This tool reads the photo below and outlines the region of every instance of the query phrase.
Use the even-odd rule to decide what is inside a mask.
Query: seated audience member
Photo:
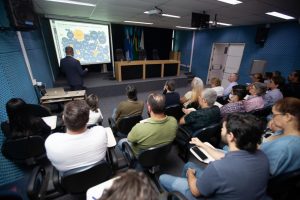
[[[173,80],[168,80],[165,85],[164,87],[164,91],[163,93],[165,96],[165,107],[169,107],[168,106],[180,104],[180,95],[176,92],[175,91],[175,81]]]
[[[203,82],[200,78],[196,77],[195,76],[191,83],[192,90],[188,92],[182,97],[180,98],[180,102],[182,103],[185,108],[192,107],[197,108],[198,106],[198,97],[201,93],[204,87]]]
[[[237,73],[233,73],[231,74],[230,74],[228,78],[229,84],[224,90],[223,94],[224,98],[227,98],[230,94],[232,90],[232,87],[236,85],[238,85],[238,83],[237,82],[239,77]]]
[[[129,142],[135,155],[138,155],[140,151],[148,148],[171,143],[174,139],[176,135],[177,127],[177,121],[174,117],[170,116],[166,116],[164,113],[165,103],[165,98],[163,94],[153,93],[148,96],[147,103],[147,109],[150,114],[150,118],[143,120],[139,123],[135,125],[129,133],[127,138],[121,139],[118,144],[120,148],[123,142]]]
[[[295,170],[300,169],[300,112],[300,100],[295,98],[290,97],[279,100],[272,108],[273,116],[273,124],[283,130],[283,134],[276,135],[268,137],[268,141],[263,143],[260,148],[267,156],[269,160],[270,166],[270,174],[274,176]]]
[[[263,95],[265,95],[266,89],[267,89],[265,84],[264,83],[256,82],[250,86],[249,92],[250,94],[246,100],[244,101],[243,102],[244,107],[246,112],[249,112],[254,110],[263,108],[264,106],[264,102]]]
[[[125,88],[128,99],[124,101],[121,101],[117,107],[113,115],[114,120],[115,119],[117,125],[119,121],[122,118],[127,116],[142,115],[142,114],[144,107],[144,102],[142,101],[138,101],[137,94],[137,90],[135,86],[131,85],[127,85],[126,88]]]
[[[139,200],[158,200],[159,198],[159,194],[154,187],[153,183],[151,181],[143,172],[138,172],[133,170],[129,170],[119,175],[116,180],[114,180],[112,185],[109,189],[105,190],[103,194],[99,200],[134,200],[132,199]]]
[[[278,88],[280,83],[280,77],[275,77],[277,76],[273,77],[272,77],[270,81],[267,85],[268,89],[271,89],[265,93],[267,94],[263,96],[264,100],[265,107],[268,106],[275,104],[277,101],[283,98],[283,96],[281,92]]]
[[[179,123],[180,125],[184,125],[184,127],[188,129],[191,133],[199,129],[203,128],[212,124],[220,122],[220,111],[219,107],[214,105],[215,102],[217,98],[217,94],[213,89],[209,88],[207,88],[200,94],[202,95],[198,97],[198,102],[200,106],[195,112],[191,109],[183,109],[183,112],[186,114],[180,119]]]
[[[279,83],[278,90],[279,88],[282,92],[282,90],[285,84],[285,78],[282,76],[280,71],[275,71],[272,73],[272,77],[278,77],[279,79]]]
[[[295,70],[297,71],[293,71],[288,77],[288,79],[289,83],[285,85],[282,91],[284,97],[292,97],[299,98],[300,100],[300,70]]]
[[[256,73],[252,75],[251,74],[252,83],[261,82],[259,83],[264,83],[263,75],[260,73]]]
[[[211,88],[216,91],[218,97],[223,96],[224,89],[221,85],[221,80],[218,78],[214,77],[210,80],[211,86]]]
[[[269,83],[273,75],[273,72],[265,72],[263,77],[264,79],[264,83],[267,84]]]
[[[97,123],[101,124],[103,120],[103,116],[100,110],[99,105],[99,100],[98,96],[94,94],[91,94],[87,97],[86,101],[89,107],[90,107],[89,116],[89,120],[87,124],[88,125],[99,124]]]
[[[277,71],[273,71],[272,73],[272,77],[281,77],[281,72],[276,70]]]
[[[8,118],[8,121],[2,123],[1,126],[2,131],[5,137],[14,139],[28,136],[33,135],[39,135],[45,138],[51,133],[51,129],[42,119],[42,117],[50,116],[50,112],[45,108],[38,105],[32,104],[28,104],[23,100],[19,98],[11,98],[6,104],[6,110]]]
[[[229,103],[225,105],[220,108],[221,115],[223,118],[226,114],[230,113],[239,112],[245,112],[245,109],[243,103],[244,98],[247,94],[246,86],[242,85],[236,85],[232,87],[232,91],[230,96]]]
[[[266,131],[265,129],[265,133],[264,133],[262,143],[272,140],[272,138],[275,138],[273,137],[269,137],[272,136],[277,136],[283,134],[283,130],[274,123],[273,119],[272,119],[268,122],[267,127]]]
[[[52,164],[58,171],[63,172],[80,167],[92,165],[104,159],[105,159],[106,152],[108,143],[108,139],[107,134],[105,130],[102,126],[95,126],[87,130],[87,123],[89,119],[89,107],[85,101],[78,101],[72,101],[66,104],[64,108],[63,115],[63,120],[65,125],[67,129],[66,133],[53,133],[46,139],[45,144],[46,151],[48,159],[50,160]]]
[[[263,129],[259,119],[252,115],[247,113],[234,113],[228,115],[223,123],[222,132],[221,130],[222,141],[228,143],[230,151],[226,154],[211,147],[202,142],[197,138],[192,138],[191,143],[206,150],[216,160],[212,162],[204,169],[197,165],[190,162],[185,165],[182,174],[182,178],[164,174],[160,176],[159,180],[162,186],[169,192],[177,191],[183,194],[188,200],[197,199],[201,196],[210,199],[267,199],[266,191],[269,175],[269,168],[268,159],[264,153],[256,148],[260,142],[263,131]],[[242,179],[247,181],[240,181]]]

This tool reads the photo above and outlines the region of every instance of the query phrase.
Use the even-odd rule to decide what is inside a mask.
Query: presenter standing
[[[82,90],[86,88],[83,85],[83,76],[87,73],[88,69],[83,70],[80,63],[77,59],[73,58],[74,54],[73,48],[71,46],[67,46],[65,49],[66,57],[60,60],[60,66],[65,74],[69,85],[72,91],[77,90]]]

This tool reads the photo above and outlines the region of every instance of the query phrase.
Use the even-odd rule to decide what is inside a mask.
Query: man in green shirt
[[[148,149],[148,148],[171,143],[174,139],[176,135],[177,127],[177,122],[175,118],[171,116],[167,116],[164,114],[165,100],[164,94],[153,93],[148,96],[147,103],[147,109],[150,114],[150,118],[143,120],[139,123],[134,126],[128,135],[128,137],[119,141],[119,145],[121,148],[123,141],[128,141],[130,144],[135,155],[137,156],[141,150]]]

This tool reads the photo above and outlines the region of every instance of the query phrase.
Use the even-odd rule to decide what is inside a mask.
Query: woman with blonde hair
[[[180,98],[180,102],[182,103],[185,108],[191,107],[198,108],[198,98],[201,94],[201,91],[202,93],[204,87],[203,82],[199,77],[194,77],[194,78],[191,83],[192,90],[186,93],[184,96]]]
[[[224,87],[221,86],[221,80],[219,78],[215,77],[213,77],[213,79],[212,77],[210,81],[211,87],[212,89],[216,91],[218,97],[224,96],[223,95],[224,91]]]

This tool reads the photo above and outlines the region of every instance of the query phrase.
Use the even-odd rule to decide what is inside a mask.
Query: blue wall
[[[191,31],[176,31],[175,34],[175,38],[173,50],[176,51],[180,51],[181,53],[181,64],[188,65],[190,64],[190,56],[192,45],[192,40],[193,32]]]
[[[9,30],[11,31],[4,31],[0,32],[0,84],[1,90],[0,97],[0,122],[7,120],[7,117],[5,109],[5,104],[10,98],[17,97],[23,98],[28,103],[37,103],[38,101],[34,88],[32,85],[31,81],[24,59],[16,32]],[[39,31],[37,31],[22,33],[23,38],[31,66],[34,78],[45,83],[49,86],[52,86],[52,81],[48,63],[44,52],[44,48]],[[12,182],[24,176],[21,170],[11,162],[3,157],[2,153],[0,153],[0,185]],[[3,3],[3,1],[0,1],[0,26],[9,28],[9,22],[7,18]],[[1,148],[4,138],[3,134],[0,129],[0,148]]]
[[[300,67],[300,58],[299,54],[300,50],[300,27],[298,23],[280,23],[278,24],[271,24],[269,34],[266,43],[262,48],[254,42],[257,28],[257,26],[250,26],[230,27],[219,29],[210,29],[196,32],[192,68],[192,72],[204,80],[206,80],[210,57],[213,43],[245,43],[245,49],[240,68],[240,83],[250,82],[249,73],[252,61],[253,59],[262,59],[267,60],[267,66],[266,71],[280,70],[284,76],[288,75],[290,71]],[[188,40],[192,40],[192,35],[187,38],[182,39],[186,42]],[[180,43],[182,42],[176,39],[176,42]],[[188,56],[190,52],[184,54]],[[183,58],[181,59],[185,60],[188,58]]]

